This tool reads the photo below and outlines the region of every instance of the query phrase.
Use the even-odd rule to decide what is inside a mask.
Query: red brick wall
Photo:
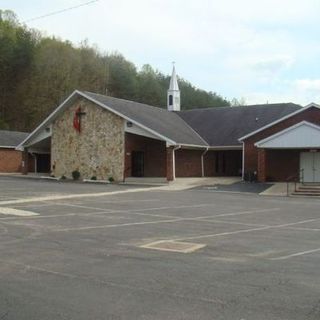
[[[125,177],[130,177],[132,174],[131,168],[132,162],[131,154],[132,156],[132,151],[140,151],[144,152],[144,177],[166,177],[166,167],[167,157],[166,146],[165,142],[141,136],[127,133],[125,135]]]
[[[183,149],[179,149],[175,151],[176,176],[177,177],[201,177],[202,173],[201,166],[201,154],[205,151],[203,150],[193,150]]]
[[[320,110],[313,107],[302,112],[278,123],[252,136],[245,139],[245,172],[249,172],[258,171],[258,149],[254,145],[255,143],[276,133],[303,121],[307,121],[315,124],[320,125]],[[282,174],[280,169],[277,177],[273,171],[274,177],[277,181],[281,180],[281,176]],[[271,158],[268,158],[268,159],[270,163]]]
[[[219,151],[210,151],[204,155],[204,162],[205,176],[239,176],[241,172],[242,166],[242,150],[221,150]],[[216,164],[217,159],[218,163]]]
[[[23,152],[12,149],[6,148],[1,148],[0,151],[0,172],[9,172],[7,173],[16,172],[21,172],[22,154],[22,153]]]
[[[241,150],[227,150],[223,151],[209,151],[205,154],[203,158],[204,164],[204,176],[208,177],[213,176],[236,176],[240,174],[239,170],[242,166],[242,154]],[[205,150],[196,150],[180,149],[175,152],[176,164],[176,177],[202,177],[201,156]],[[216,168],[216,162],[218,156],[219,162]]]
[[[285,181],[286,179],[299,173],[300,161],[300,150],[266,150],[266,171],[265,175],[266,177],[266,181]]]

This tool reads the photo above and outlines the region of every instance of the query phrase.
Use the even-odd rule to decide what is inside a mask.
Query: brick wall
[[[320,110],[314,107],[301,112],[296,115],[282,121],[252,136],[245,139],[245,173],[256,171],[258,171],[258,149],[254,145],[255,143],[276,133],[303,121],[307,121],[315,124],[320,126]],[[273,179],[276,179],[276,181],[283,181],[283,172],[280,171],[283,169],[279,169],[276,174],[276,171],[272,171]],[[272,162],[272,154],[267,158],[267,163]],[[273,158],[277,155],[273,154]]]
[[[208,177],[213,176],[236,176],[240,174],[240,170],[242,167],[242,150],[225,150],[223,151],[209,151],[205,153],[203,158],[204,166],[204,176]],[[201,156],[205,150],[196,150],[180,149],[175,152],[176,162],[176,177],[202,177]]]
[[[144,152],[144,177],[166,177],[166,160],[167,162],[166,144],[165,142],[129,133],[125,133],[125,176],[129,178],[132,174],[132,151],[140,151]]]
[[[203,150],[196,150],[180,149],[175,151],[176,176],[177,177],[201,177],[202,174],[201,169],[201,154],[205,151]]]
[[[17,172],[21,172],[22,157],[22,153],[23,152],[8,148],[1,148],[0,151],[0,172],[10,173]]]
[[[298,174],[299,170],[300,154],[303,150],[266,150],[266,174],[265,172],[266,181],[284,181],[291,176]]]

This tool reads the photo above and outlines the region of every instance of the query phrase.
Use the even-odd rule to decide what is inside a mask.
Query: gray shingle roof
[[[198,132],[205,141],[211,146],[234,146],[239,144],[239,138],[279,119],[301,108],[299,105],[291,103],[281,103],[279,104],[274,104],[258,105],[235,107],[226,107],[203,109],[196,109],[188,111],[182,111],[178,112],[178,115],[191,126],[194,130]]]
[[[10,131],[4,130],[0,130],[0,147],[15,147],[23,141],[28,135],[29,134],[24,132]]]
[[[206,142],[177,114],[157,107],[112,97],[88,92],[82,92],[86,95],[121,114],[145,126],[179,144],[184,144],[206,146]]]

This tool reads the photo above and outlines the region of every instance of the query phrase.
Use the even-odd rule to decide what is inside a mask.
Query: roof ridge
[[[133,103],[138,104],[143,106],[147,106],[152,108],[166,112],[170,112],[165,108],[159,107],[144,103],[135,101],[134,100],[130,100],[122,98],[115,97],[111,96],[103,95],[105,94],[96,93],[88,91],[79,91],[82,92],[85,94],[91,94],[101,96],[105,98],[109,98]]]
[[[210,107],[200,108],[195,107],[192,109],[182,110],[178,112],[188,112],[206,110],[219,110],[224,109],[224,110],[228,109],[233,110],[238,110],[243,108],[262,107],[273,107],[283,105],[290,105],[302,107],[300,104],[298,104],[291,102],[287,102],[283,103],[276,103],[260,104],[256,104],[237,106],[233,106],[235,107],[229,106],[223,106],[219,107],[219,106],[214,107]]]

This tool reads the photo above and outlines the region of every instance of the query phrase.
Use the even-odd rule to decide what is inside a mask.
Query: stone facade
[[[89,179],[94,176],[98,179],[107,179],[112,176],[117,182],[123,179],[124,167],[124,120],[120,117],[85,99],[78,99],[74,104],[69,107],[53,122],[52,129],[51,154],[51,159],[52,173],[56,176],[65,176],[71,179],[73,171],[79,170],[81,179]],[[73,121],[76,110],[79,106],[85,114],[81,119],[81,132],[79,133],[73,126]]]

